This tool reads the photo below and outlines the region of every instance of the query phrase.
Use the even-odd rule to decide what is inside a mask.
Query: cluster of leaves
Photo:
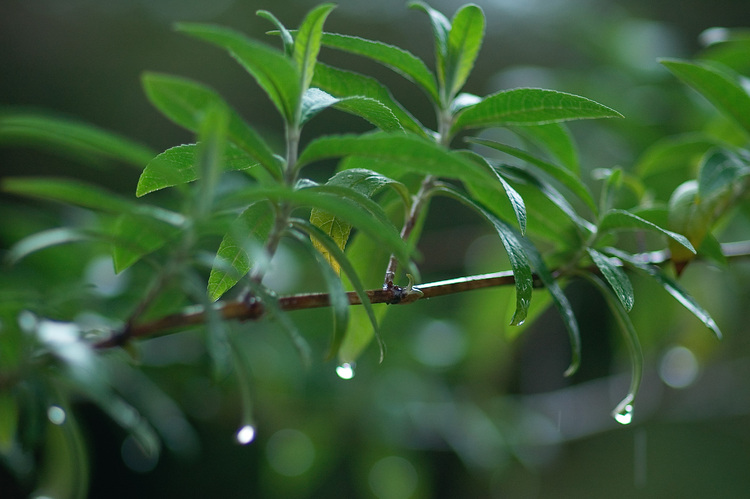
[[[49,407],[66,408],[73,393],[85,393],[139,438],[144,447],[156,452],[156,434],[100,376],[88,376],[103,359],[91,348],[117,329],[126,342],[129,329],[145,318],[161,294],[177,282],[187,298],[206,309],[206,344],[218,373],[234,370],[242,379],[247,371],[221,319],[221,297],[232,290],[249,306],[258,303],[290,336],[306,360],[311,350],[263,279],[282,239],[291,239],[310,252],[326,285],[334,324],[329,356],[352,364],[377,333],[380,311],[371,306],[365,286],[380,275],[386,290],[400,290],[410,300],[420,297],[411,275],[419,276],[415,246],[432,197],[445,196],[469,207],[495,230],[506,250],[515,279],[514,326],[534,318],[551,302],[559,310],[573,346],[568,376],[581,364],[578,322],[562,289],[570,279],[585,278],[603,293],[627,339],[634,369],[629,393],[614,411],[619,421],[628,423],[643,364],[638,338],[627,313],[635,302],[626,267],[657,281],[719,336],[718,326],[676,281],[642,254],[615,246],[617,233],[636,230],[664,235],[680,270],[697,253],[721,261],[721,247],[711,233],[712,226],[744,195],[750,155],[745,148],[750,130],[750,99],[739,75],[713,62],[663,61],[663,65],[710,100],[740,138],[732,144],[703,134],[672,139],[649,150],[637,167],[641,178],[684,165],[700,155],[697,178],[677,187],[666,204],[650,199],[644,183],[619,169],[600,171],[603,183],[598,203],[585,183],[572,137],[564,121],[621,117],[616,111],[586,98],[552,90],[519,87],[482,97],[461,92],[472,70],[484,37],[485,19],[480,7],[465,4],[450,19],[420,1],[410,5],[428,15],[434,35],[435,70],[404,49],[373,40],[323,32],[324,22],[335,6],[326,3],[310,11],[296,31],[289,30],[269,12],[258,12],[273,24],[282,47],[280,51],[227,28],[201,24],[179,24],[176,30],[229,52],[268,96],[284,121],[285,151],[277,151],[216,92],[202,83],[171,75],[147,73],[142,80],[148,100],[173,122],[195,133],[196,141],[153,154],[146,148],[92,128],[34,115],[11,113],[0,116],[0,137],[62,145],[78,154],[110,156],[143,168],[136,190],[137,198],[171,187],[181,199],[177,208],[136,201],[92,185],[61,178],[9,178],[2,183],[5,192],[75,205],[101,214],[98,227],[51,229],[20,240],[6,256],[14,262],[49,246],[82,241],[102,241],[112,246],[116,272],[140,265],[151,269],[154,279],[137,306],[121,318],[120,328],[91,333],[78,324],[51,322],[43,309],[23,305],[3,308],[3,331],[17,331],[3,340],[0,386],[0,448],[6,456],[17,452],[18,419],[27,412],[46,414]],[[366,57],[398,73],[423,91],[435,110],[436,131],[425,126],[376,79],[318,62],[321,46]],[[376,128],[368,133],[316,137],[303,147],[300,140],[303,127],[328,107],[361,117]],[[338,160],[337,172],[323,185],[304,177],[306,167],[330,159]],[[56,427],[72,433],[49,441],[82,459],[79,431],[71,424]],[[481,136],[483,130],[505,127],[529,146],[525,150]],[[638,193],[639,203],[626,210],[614,206],[623,189]],[[396,285],[399,265],[411,277],[406,289]],[[32,411],[24,403],[33,391],[45,393]],[[530,308],[536,280],[547,292]],[[352,310],[346,288],[350,287],[364,306]],[[246,426],[253,425],[249,399],[244,393]],[[378,254],[391,261],[380,269]],[[721,42],[733,50],[738,40]],[[116,357],[117,366],[127,366],[127,360]],[[728,61],[732,52],[716,52]]]

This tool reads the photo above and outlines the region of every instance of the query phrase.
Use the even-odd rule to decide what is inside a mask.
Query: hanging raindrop
[[[53,405],[48,408],[47,415],[50,422],[56,425],[61,425],[65,422],[66,418],[66,412],[60,406]]]
[[[256,435],[256,430],[254,426],[250,425],[245,425],[239,429],[236,435],[236,441],[242,445],[246,445],[252,442]]]
[[[630,394],[621,401],[615,409],[612,414],[615,420],[620,424],[627,425],[631,423],[633,415],[633,407],[632,402],[635,397],[631,394]]]
[[[355,374],[355,365],[357,364],[353,363],[344,363],[340,365],[336,368],[336,373],[340,378],[348,380],[353,378]]]

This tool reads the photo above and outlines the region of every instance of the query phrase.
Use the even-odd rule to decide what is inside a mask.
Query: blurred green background
[[[131,388],[158,423],[167,447],[157,462],[143,456],[128,436],[90,403],[77,404],[91,458],[91,497],[375,497],[382,499],[442,497],[747,497],[750,485],[750,346],[747,330],[750,264],[736,261],[728,271],[701,264],[689,267],[681,282],[710,311],[726,335],[721,343],[661,290],[636,279],[636,305],[632,313],[648,362],[632,425],[622,427],[609,414],[628,388],[628,360],[604,303],[583,283],[566,288],[582,328],[583,359],[580,371],[570,379],[562,375],[570,359],[567,337],[556,313],[548,311],[522,333],[505,327],[512,289],[485,290],[390,309],[382,329],[388,352],[381,365],[375,344],[361,357],[352,380],[339,379],[335,362],[322,362],[331,320],[327,311],[298,312],[294,316],[320,356],[305,370],[289,340],[270,323],[234,324],[250,366],[257,437],[249,446],[236,443],[241,412],[234,378],[213,378],[199,335],[187,332],[139,343],[141,369],[118,372],[118,386]],[[123,134],[159,150],[194,140],[191,135],[168,122],[145,101],[138,78],[146,69],[191,77],[215,87],[267,138],[279,133],[281,122],[256,84],[224,53],[171,31],[173,21],[208,21],[228,25],[262,40],[271,26],[253,13],[267,8],[288,26],[296,26],[313,1],[159,0],[4,0],[0,6],[0,105],[45,111],[86,121]],[[750,26],[750,7],[746,1],[487,0],[478,2],[488,18],[487,36],[467,91],[482,94],[517,86],[538,86],[584,95],[624,113],[627,119],[612,123],[573,123],[585,170],[618,166],[629,169],[646,147],[665,135],[700,129],[711,114],[710,108],[657,64],[656,57],[691,57],[699,48],[699,33],[712,26]],[[448,202],[435,204],[421,244],[423,281],[507,269],[501,245],[473,215]],[[402,1],[343,0],[326,23],[326,30],[392,42],[432,62],[430,25],[422,13],[407,9]],[[139,172],[130,169],[102,168],[31,148],[0,148],[0,176],[50,174],[90,180],[132,195]],[[102,285],[109,267],[96,258],[87,267],[75,266],[78,248],[63,247],[40,254],[22,276],[30,287]],[[59,225],[81,213],[5,198],[0,205],[0,249],[36,230]],[[377,76],[428,125],[433,122],[426,98],[396,75],[363,60],[323,50],[321,60]],[[280,293],[310,289],[316,282],[293,245],[280,252],[275,287]],[[356,119],[330,112],[306,129],[307,136],[365,128]],[[117,309],[121,296],[132,296],[140,277],[129,270],[97,305]],[[749,235],[746,221],[726,228],[720,240],[735,240]],[[0,498],[24,488],[0,470]],[[430,3],[450,16],[461,3],[448,0]],[[8,271],[0,286],[10,286],[19,276]]]

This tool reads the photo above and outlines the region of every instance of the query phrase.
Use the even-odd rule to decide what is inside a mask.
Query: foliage
[[[349,368],[376,336],[383,356],[385,347],[378,334],[384,310],[373,303],[410,303],[431,295],[438,286],[420,286],[418,240],[433,197],[445,197],[469,208],[493,229],[507,254],[515,290],[511,327],[536,318],[546,304],[535,307],[533,288],[545,287],[568,332],[573,356],[565,375],[573,375],[582,361],[579,325],[564,290],[570,282],[585,279],[601,292],[624,335],[633,367],[630,389],[612,414],[622,424],[630,421],[643,370],[643,354],[629,313],[635,302],[631,272],[655,281],[720,338],[718,325],[663,266],[671,257],[678,274],[697,256],[723,263],[725,257],[711,230],[745,198],[749,168],[750,100],[742,75],[716,60],[662,60],[662,65],[714,105],[727,132],[718,136],[705,131],[683,139],[667,138],[646,151],[632,173],[616,168],[598,171],[601,185],[598,203],[584,179],[567,121],[623,117],[617,111],[584,97],[547,89],[513,88],[482,97],[462,92],[481,48],[486,18],[477,5],[464,5],[449,19],[422,1],[410,6],[427,14],[432,27],[435,56],[434,70],[407,50],[373,40],[324,32],[323,25],[335,6],[326,3],[311,10],[296,30],[289,30],[269,12],[258,12],[275,27],[281,50],[220,26],[182,23],[176,30],[233,56],[274,104],[283,122],[284,148],[279,151],[209,86],[185,78],[155,73],[143,74],[144,94],[166,117],[195,134],[195,141],[155,154],[143,146],[84,124],[13,111],[0,114],[0,138],[3,143],[24,141],[63,149],[81,157],[102,156],[143,167],[133,200],[101,187],[66,178],[13,177],[3,180],[3,192],[81,208],[89,215],[88,223],[34,232],[21,238],[6,252],[6,261],[19,267],[38,252],[69,243],[81,249],[70,258],[78,266],[110,246],[115,272],[138,272],[141,292],[113,307],[85,289],[72,298],[63,290],[5,289],[0,307],[0,450],[8,467],[17,470],[43,447],[37,492],[66,497],[85,497],[89,471],[79,424],[70,405],[81,396],[90,400],[130,433],[147,456],[157,456],[170,433],[148,407],[139,407],[115,372],[137,372],[138,337],[165,335],[202,323],[203,339],[216,379],[235,373],[241,393],[240,443],[250,443],[255,432],[247,365],[233,318],[256,319],[265,314],[289,336],[305,364],[318,362],[318,352],[290,317],[290,309],[329,305],[333,318],[327,356]],[[434,110],[436,129],[431,130],[374,78],[318,62],[321,46],[367,58],[395,71],[424,92]],[[325,294],[316,289],[296,298],[281,296],[265,280],[283,240],[308,252]],[[359,117],[375,127],[368,133],[319,136],[302,143],[304,127],[329,107]],[[648,180],[668,169],[678,170],[685,181],[663,199],[653,198]],[[524,149],[495,139],[487,130],[506,128],[524,141]],[[306,172],[336,160],[336,169],[324,183],[313,181]],[[656,248],[634,243],[631,233],[653,233]],[[141,389],[168,399],[156,386],[142,380]],[[374,271],[383,277],[383,289],[369,289]],[[622,195],[636,193],[639,201],[621,207]],[[386,254],[387,266],[377,268],[376,254]],[[187,423],[176,407],[170,418]],[[482,279],[464,279],[464,290]]]

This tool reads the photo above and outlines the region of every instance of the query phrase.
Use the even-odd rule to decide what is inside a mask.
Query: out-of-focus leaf
[[[319,62],[316,67],[312,82],[313,86],[318,87],[337,98],[342,99],[346,97],[364,97],[374,99],[389,109],[396,117],[403,128],[426,138],[428,134],[423,125],[417,120],[399,103],[394,99],[389,90],[375,79],[360,74],[331,67]]]
[[[403,128],[391,109],[373,98],[356,96],[350,97],[337,98],[317,88],[310,88],[305,93],[303,97],[301,115],[301,124],[305,123],[321,111],[329,107],[334,107],[340,110],[363,118],[384,131],[403,131]]]
[[[484,37],[485,20],[483,12],[477,5],[468,4],[461,7],[453,17],[447,43],[446,72],[444,81],[446,96],[450,99],[462,88],[473,68]]]
[[[676,76],[684,82],[696,90],[708,100],[723,114],[734,120],[744,129],[746,133],[750,134],[750,96],[739,80],[739,76],[727,68],[708,61],[698,62],[673,59],[661,59],[660,62]]]
[[[20,412],[17,401],[10,390],[4,389],[0,392],[0,453],[7,455],[11,449],[16,436]]]
[[[617,263],[612,261],[609,257],[592,248],[587,248],[588,253],[597,267],[610,285],[615,293],[622,306],[627,312],[632,309],[634,302],[634,294],[631,282],[625,273]]]
[[[219,247],[214,264],[209,277],[208,286],[208,295],[211,300],[216,300],[235,285],[238,281],[250,271],[254,263],[250,246],[259,245],[270,235],[275,219],[275,213],[271,205],[266,202],[260,201],[253,204],[244,211],[232,225],[229,231],[224,237]]]
[[[383,64],[416,84],[429,95],[434,103],[439,101],[436,84],[434,76],[423,61],[409,52],[398,47],[380,42],[351,36],[329,33],[323,33],[322,43],[326,46],[364,56]]]
[[[573,174],[580,177],[580,164],[578,156],[578,152],[572,136],[567,127],[562,123],[549,123],[551,124],[510,127],[513,132],[535,143],[549,153]]]
[[[231,54],[254,78],[271,99],[284,118],[287,123],[295,123],[302,90],[300,70],[282,53],[263,44],[250,39],[238,32],[227,28],[212,25],[185,23],[179,23],[176,28],[180,31],[228,50]]]
[[[13,264],[33,253],[53,246],[77,242],[94,240],[103,236],[90,231],[62,227],[64,228],[55,228],[35,233],[15,243],[8,251],[5,256],[7,262]]]
[[[118,160],[130,165],[141,168],[154,156],[154,152],[147,147],[111,132],[106,131],[91,125],[68,119],[53,117],[35,113],[0,110],[0,144],[16,144],[48,147],[55,151],[65,151],[88,158],[104,157]]]
[[[673,192],[669,201],[668,226],[671,230],[678,231],[686,236],[692,244],[700,246],[705,237],[709,232],[713,215],[708,204],[701,203],[698,194],[698,182],[694,180],[689,180],[677,187]],[[687,264],[695,257],[695,252],[687,250],[683,245],[672,242],[669,245],[672,261],[679,275]]]
[[[692,170],[708,150],[718,145],[716,140],[698,133],[665,137],[654,144],[643,153],[633,169],[643,177],[666,171],[677,169],[684,169],[692,174]]]
[[[437,192],[447,195],[459,201],[474,210],[494,226],[507,252],[514,273],[516,293],[516,310],[511,321],[511,326],[523,323],[526,317],[530,304],[533,286],[533,280],[528,258],[522,241],[523,237],[510,226],[486,210],[469,198],[454,189],[445,186],[439,188]]]
[[[312,79],[320,47],[322,34],[323,25],[327,17],[336,5],[328,3],[319,5],[309,12],[301,24],[294,40],[293,58],[301,75],[301,87],[303,91],[308,88]]]
[[[184,144],[166,150],[149,161],[139,179],[136,191],[138,197],[161,189],[195,181],[199,176],[196,166],[196,155],[199,144]],[[226,171],[239,170],[246,170],[259,164],[252,159],[244,151],[233,144],[228,144],[220,163]]]
[[[176,239],[181,232],[181,229],[150,217],[136,214],[122,214],[115,222],[112,227],[113,257],[115,272],[119,273],[131,266],[147,255],[163,247],[170,241]]]
[[[568,170],[540,159],[520,149],[487,139],[473,138],[469,138],[468,141],[498,150],[527,162],[538,168],[559,182],[577,196],[596,214],[597,208],[592,196],[587,186]]]
[[[330,186],[339,186],[349,188],[365,197],[370,198],[384,187],[390,185],[399,193],[405,203],[410,202],[408,191],[404,185],[370,170],[358,169],[348,169],[335,174],[326,184]],[[313,207],[310,217],[310,221],[328,235],[342,251],[346,245],[352,226],[344,220],[332,214]],[[315,238],[313,244],[329,262],[335,271],[339,274],[340,270],[337,262]]]
[[[471,128],[500,127],[510,125],[536,125],[581,119],[623,117],[620,113],[589,99],[571,94],[550,90],[531,88],[518,88],[497,93],[485,98],[479,103],[466,108],[460,112],[452,128],[452,133]]]
[[[641,383],[643,367],[643,354],[637,334],[625,308],[612,294],[609,288],[596,276],[587,273],[586,278],[599,290],[607,302],[624,335],[630,356],[632,369],[630,386],[627,395],[615,408],[612,413],[615,420],[622,424],[629,424],[632,418],[633,404]]]
[[[145,73],[142,82],[147,96],[154,106],[175,123],[193,132],[198,132],[206,112],[210,108],[219,106],[231,109],[224,99],[213,90],[201,84],[187,79],[156,73]],[[273,175],[280,176],[280,163],[264,140],[238,115],[234,111],[230,111],[228,127],[228,139],[260,163]]]
[[[610,231],[636,229],[650,230],[664,234],[693,253],[697,251],[685,236],[662,228],[636,215],[624,210],[613,209],[607,212],[601,220],[598,226],[600,234]]]
[[[714,150],[706,155],[702,161],[698,177],[698,194],[703,202],[707,202],[712,199],[726,194],[730,194],[734,187],[736,187],[739,181],[750,174],[750,167],[746,161],[742,161],[739,157],[724,150]]]
[[[216,189],[221,171],[227,167],[223,162],[228,143],[227,134],[229,111],[224,105],[216,105],[207,109],[202,121],[199,131],[199,139],[195,159],[200,179],[196,196],[192,201],[193,214],[197,220],[205,220],[210,214],[216,193]]]

